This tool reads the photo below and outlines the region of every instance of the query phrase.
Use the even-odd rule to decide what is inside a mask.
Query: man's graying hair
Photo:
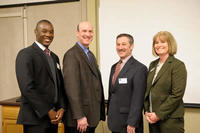
[[[121,33],[123,34],[119,34],[116,38],[116,40],[121,37],[127,37],[129,39],[129,43],[132,44],[134,43],[134,39],[132,35],[131,37],[131,35],[126,33]]]

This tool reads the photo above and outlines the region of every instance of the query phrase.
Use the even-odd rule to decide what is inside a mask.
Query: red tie
[[[115,70],[115,72],[113,76],[112,84],[114,85],[117,77],[120,71],[120,67],[122,62],[121,59],[117,64]]]
[[[50,50],[47,48],[44,50],[47,55],[50,56]]]

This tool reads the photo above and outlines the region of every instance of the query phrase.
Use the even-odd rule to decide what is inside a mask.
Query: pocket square
[[[57,63],[56,62],[57,68],[58,69],[60,70],[60,65]]]

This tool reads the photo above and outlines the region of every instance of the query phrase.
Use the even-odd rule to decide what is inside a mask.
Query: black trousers
[[[23,125],[24,133],[57,133],[58,131],[58,125],[50,124],[46,125],[48,124],[42,124],[40,125]]]
[[[114,133],[128,133],[126,132],[111,132]]]
[[[65,133],[82,133],[78,131],[76,127],[69,127],[65,126]],[[86,132],[83,133],[95,133],[95,127],[88,127],[86,131]]]

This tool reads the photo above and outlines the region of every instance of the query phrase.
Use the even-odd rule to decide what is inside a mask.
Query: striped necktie
[[[120,71],[122,61],[120,60],[117,64],[115,70],[115,72],[113,76],[112,84],[114,85],[116,81],[116,79]]]
[[[49,57],[50,55],[50,51],[47,47],[44,51]]]

